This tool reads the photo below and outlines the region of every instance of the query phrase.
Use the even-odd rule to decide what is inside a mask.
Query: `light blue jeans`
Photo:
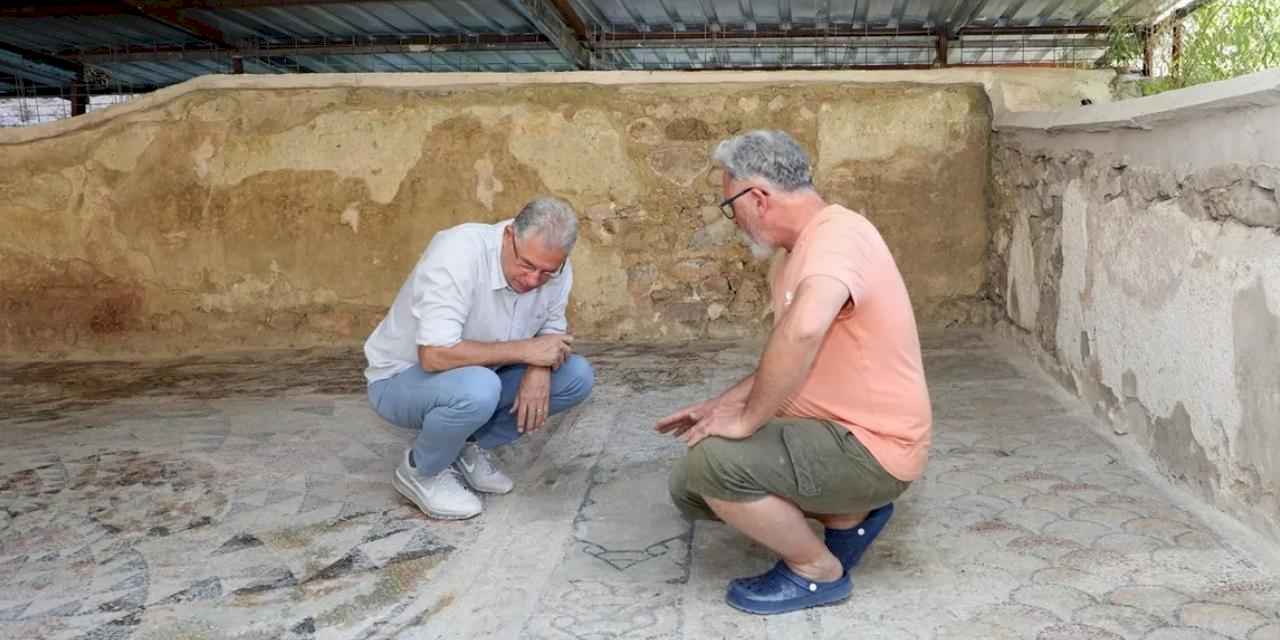
[[[432,476],[446,468],[456,460],[467,440],[475,440],[482,449],[489,449],[513,442],[522,435],[517,429],[516,416],[510,412],[527,366],[511,365],[494,370],[480,366],[469,366],[431,374],[416,366],[368,386],[368,394],[371,405],[379,416],[396,426],[417,431],[413,449],[414,464],[421,475]],[[588,360],[572,354],[551,376],[549,408],[553,415],[573,407],[585,400],[593,389],[594,373]]]

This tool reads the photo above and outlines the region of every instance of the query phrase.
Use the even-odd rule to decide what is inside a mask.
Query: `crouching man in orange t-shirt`
[[[721,142],[713,155],[724,170],[722,211],[744,231],[757,258],[781,248],[787,253],[770,275],[775,324],[756,371],[717,397],[682,409],[658,422],[657,431],[676,435],[690,446],[687,457],[673,468],[670,487],[674,503],[690,518],[718,518],[782,556],[776,567],[764,574],[730,582],[727,603],[750,613],[773,614],[833,603],[847,598],[851,592],[850,572],[893,513],[892,501],[924,472],[930,440],[931,410],[914,315],[902,277],[883,239],[866,217],[829,203],[814,189],[808,157],[794,139],[781,131],[755,131]],[[825,540],[820,540],[806,524],[806,516],[825,524]]]

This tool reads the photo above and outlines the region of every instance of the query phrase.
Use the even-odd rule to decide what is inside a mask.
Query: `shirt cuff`
[[[421,346],[440,348],[450,348],[462,341],[461,335],[455,332],[441,331],[420,330],[416,337],[416,343]]]

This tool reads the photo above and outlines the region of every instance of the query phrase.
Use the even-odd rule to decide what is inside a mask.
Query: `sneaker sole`
[[[418,498],[402,478],[398,470],[393,477],[393,485],[397,492],[416,506],[423,512],[429,516],[437,519],[450,520],[465,520],[480,515],[481,511],[470,513],[461,512],[453,513],[442,512],[430,509],[422,502]]]
[[[491,495],[505,495],[511,492],[515,488],[513,487],[501,491],[499,490],[481,487],[475,484],[463,474],[462,475],[464,480],[468,487],[478,492]]]
[[[468,487],[478,492],[491,495],[505,495],[509,493],[514,489],[514,485],[506,490],[498,490],[489,488],[481,487],[472,481],[465,469],[460,463],[456,465],[460,475]]]

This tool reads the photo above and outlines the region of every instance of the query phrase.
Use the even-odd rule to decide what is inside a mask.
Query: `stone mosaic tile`
[[[925,336],[937,417],[935,445],[928,473],[899,501],[897,515],[854,574],[854,597],[837,606],[767,619],[741,614],[723,604],[726,581],[764,570],[774,561],[767,552],[721,524],[683,522],[666,497],[666,473],[683,446],[652,431],[652,422],[680,404],[702,399],[751,370],[755,354],[745,346],[710,342],[684,346],[585,345],[599,375],[593,399],[498,456],[518,483],[511,495],[485,498],[486,513],[467,522],[430,521],[395,493],[388,480],[411,434],[382,423],[364,404],[358,351],[327,350],[151,363],[0,364],[0,606],[0,638],[49,639],[610,638],[1102,638],[1271,640],[1280,637],[1280,571],[1244,556],[1124,462],[1090,430],[1090,415],[979,331]]]

